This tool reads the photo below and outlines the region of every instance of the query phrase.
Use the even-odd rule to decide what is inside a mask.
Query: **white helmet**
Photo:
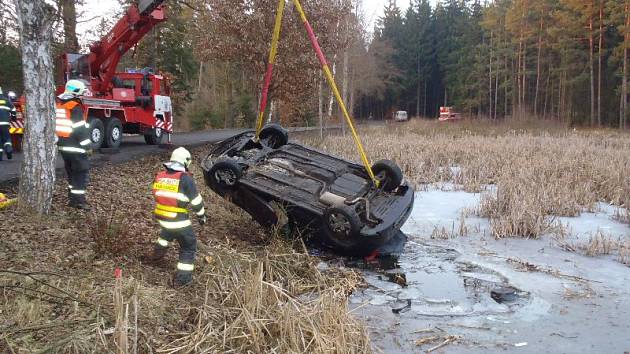
[[[187,168],[189,168],[190,165],[192,161],[192,157],[189,151],[183,147],[179,147],[173,151],[170,160],[171,162],[175,162],[180,164]]]
[[[16,93],[12,91],[9,91],[7,95],[10,100],[15,100],[17,97]]]
[[[3,94],[2,87],[0,87],[0,95]]]
[[[64,93],[59,96],[59,98],[67,100],[81,96],[82,96],[87,92],[87,87],[84,81],[80,80],[69,80],[66,84]]]

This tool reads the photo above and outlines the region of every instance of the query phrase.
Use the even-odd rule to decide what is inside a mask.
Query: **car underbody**
[[[413,188],[403,181],[401,171],[393,162],[385,160],[377,162],[372,168],[380,183],[380,188],[375,185],[363,166],[288,140],[287,132],[279,126],[271,125],[262,130],[260,140],[256,141],[254,132],[247,132],[226,140],[213,148],[202,164],[206,183],[211,189],[242,208],[264,227],[277,226],[287,220],[304,234],[313,235],[339,253],[358,256],[366,255],[388,242],[399,230],[408,217],[413,207]]]

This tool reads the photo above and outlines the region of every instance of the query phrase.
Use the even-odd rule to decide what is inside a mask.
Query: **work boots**
[[[173,283],[173,287],[177,289],[178,288],[182,288],[191,285],[193,280],[192,276],[192,272],[186,272],[178,271],[174,279]]]

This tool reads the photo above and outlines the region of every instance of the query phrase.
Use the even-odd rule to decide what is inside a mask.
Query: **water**
[[[480,195],[442,188],[418,193],[413,213],[402,229],[409,239],[401,255],[384,263],[346,262],[361,268],[369,287],[356,292],[350,297],[350,310],[368,324],[375,349],[388,353],[418,353],[447,342],[438,352],[457,353],[482,353],[507,350],[528,353],[624,352],[630,350],[630,323],[626,320],[630,314],[630,268],[615,261],[614,257],[587,257],[561,249],[547,237],[537,240],[512,239],[496,240],[490,236],[488,220],[472,217],[465,218],[466,231],[464,237],[457,234],[463,212],[478,205]],[[570,228],[574,241],[585,240],[585,236],[602,229],[619,238],[630,238],[630,228],[611,219],[614,209],[600,204],[598,213],[586,213],[579,217],[562,219]],[[431,239],[436,229],[446,229],[448,239]]]

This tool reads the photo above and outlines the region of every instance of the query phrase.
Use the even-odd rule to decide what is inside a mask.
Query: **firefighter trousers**
[[[89,170],[90,166],[88,158],[86,154],[62,153],[61,154],[63,158],[65,170],[67,175],[69,199],[69,203],[72,205],[80,205],[86,203],[86,197],[87,187],[89,180]]]
[[[0,127],[0,160],[4,159],[3,158],[3,154],[6,153],[8,159],[12,159],[12,151],[13,153],[10,132],[9,133],[10,126],[8,125],[2,124]]]
[[[176,241],[178,242],[180,247],[179,260],[177,267],[176,282],[185,283],[192,281],[192,273],[194,269],[194,264],[197,248],[197,240],[191,225],[180,229],[171,229],[161,228],[160,237],[155,246],[155,252],[163,255],[169,243]]]

